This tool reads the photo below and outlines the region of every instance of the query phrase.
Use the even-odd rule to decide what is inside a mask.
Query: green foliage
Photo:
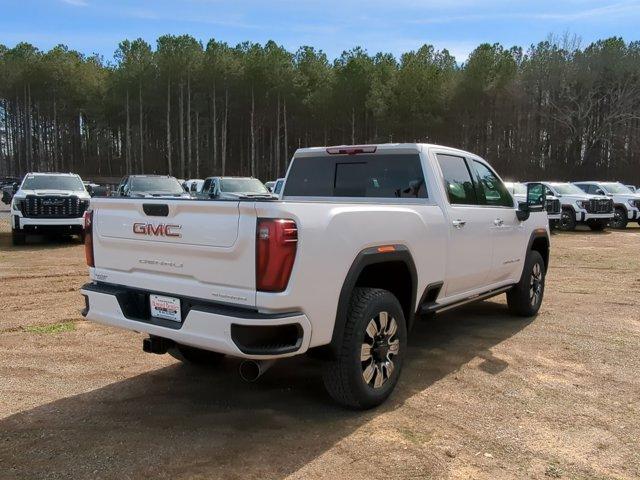
[[[45,334],[49,334],[62,333],[72,331],[74,331],[76,328],[75,322],[63,322],[59,323],[45,325],[35,325],[24,327],[25,331],[32,333]]]
[[[189,35],[162,35],[153,47],[142,39],[124,40],[118,45],[112,65],[95,56],[86,56],[61,44],[44,53],[27,42],[9,48],[0,44],[0,174],[20,174],[28,170],[73,170],[85,175],[117,176],[136,171],[166,173],[170,167],[176,175],[254,174],[266,180],[282,175],[295,148],[312,145],[377,142],[427,141],[465,148],[487,157],[505,176],[569,178],[580,167],[581,175],[640,182],[640,42],[625,43],[620,37],[601,40],[582,48],[573,38],[549,39],[527,49],[480,44],[461,65],[446,51],[426,45],[397,57],[383,52],[371,55],[359,47],[346,51],[332,63],[321,50],[305,45],[293,53],[272,41],[262,44],[246,42],[234,47],[212,39],[205,45]]]

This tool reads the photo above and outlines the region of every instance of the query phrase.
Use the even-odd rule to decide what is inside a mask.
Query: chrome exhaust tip
[[[247,382],[254,382],[264,374],[275,362],[275,360],[245,360],[240,364],[239,369],[239,374],[242,379]]]

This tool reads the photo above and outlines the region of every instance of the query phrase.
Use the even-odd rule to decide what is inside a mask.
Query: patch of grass
[[[549,465],[546,470],[544,474],[548,477],[555,478],[561,478],[563,474],[563,472],[561,468],[556,465]]]
[[[25,331],[32,333],[45,334],[50,334],[61,333],[70,331],[74,331],[76,327],[75,322],[63,322],[47,325],[43,325],[29,326],[25,327]]]

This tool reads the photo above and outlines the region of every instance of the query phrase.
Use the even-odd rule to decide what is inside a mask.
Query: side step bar
[[[443,312],[470,303],[490,298],[505,292],[513,287],[513,285],[508,285],[508,286],[497,288],[484,293],[474,295],[470,297],[448,304],[443,305],[435,303],[426,304],[421,307],[420,314],[429,314],[439,312]]]

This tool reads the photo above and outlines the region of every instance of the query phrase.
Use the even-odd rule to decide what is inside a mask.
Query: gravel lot
[[[0,479],[74,478],[269,479],[349,478],[500,479],[507,478],[640,479],[640,354],[640,228],[598,234],[585,231],[552,236],[552,261],[543,308],[535,321],[526,321],[509,316],[502,297],[418,323],[410,338],[410,354],[398,390],[384,407],[365,413],[345,411],[333,405],[323,391],[318,364],[306,357],[279,363],[255,384],[244,384],[236,375],[237,362],[230,359],[222,370],[193,369],[167,357],[142,353],[142,335],[84,322],[79,312],[83,302],[77,290],[87,279],[82,248],[76,240],[34,243],[17,249],[11,246],[7,217],[0,218]]]

